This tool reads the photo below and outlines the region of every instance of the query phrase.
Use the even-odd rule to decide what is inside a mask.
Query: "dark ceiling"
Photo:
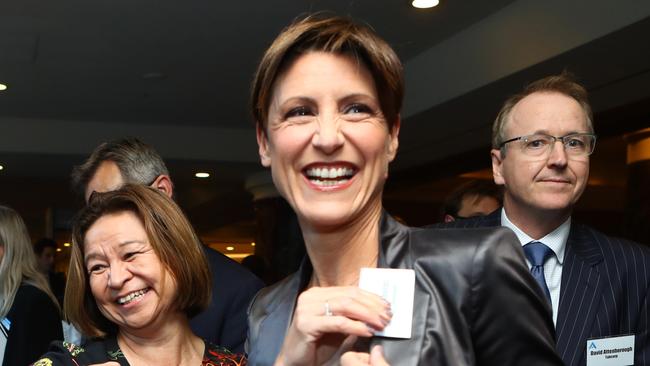
[[[527,82],[568,68],[590,89],[599,134],[607,138],[649,125],[650,77],[650,2],[500,0],[496,1],[442,1],[438,7],[423,11],[412,8],[408,1],[261,1],[239,2],[193,1],[114,1],[110,2],[7,0],[0,2],[0,82],[10,87],[0,94],[0,196],[0,201],[16,207],[27,219],[34,234],[48,233],[49,221],[58,212],[71,213],[78,207],[67,186],[71,167],[81,162],[99,142],[125,136],[137,136],[155,146],[168,162],[181,204],[203,234],[231,232],[226,227],[240,227],[253,220],[252,195],[244,185],[260,172],[253,128],[247,110],[248,86],[257,61],[276,33],[301,13],[325,10],[349,15],[374,27],[397,51],[404,63],[407,87],[399,154],[394,164],[387,196],[404,205],[440,200],[440,187],[422,190],[432,182],[488,166],[489,126],[502,100]],[[196,170],[211,171],[212,177],[202,182],[192,177]]]

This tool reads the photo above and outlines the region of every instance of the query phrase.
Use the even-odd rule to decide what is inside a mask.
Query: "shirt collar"
[[[533,239],[509,220],[504,209],[501,209],[501,225],[512,230],[518,238],[522,246],[531,242],[532,241],[538,241],[548,246],[554,253],[560,264],[563,264],[566,245],[570,231],[571,217],[567,218],[567,220],[555,229],[543,237],[537,240]]]

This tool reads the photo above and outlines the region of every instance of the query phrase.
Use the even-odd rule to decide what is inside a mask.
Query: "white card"
[[[362,289],[378,295],[383,298],[391,304],[392,318],[389,324],[385,327],[383,331],[375,332],[375,336],[380,336],[396,338],[410,338],[411,334],[415,281],[415,272],[410,269],[365,268],[362,268],[360,273],[359,286]]]
[[[591,339],[587,340],[587,366],[621,366],[634,365],[634,359],[635,335],[626,335],[624,336],[619,336]]]

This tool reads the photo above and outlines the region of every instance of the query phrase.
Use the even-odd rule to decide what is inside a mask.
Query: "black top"
[[[489,365],[524,365],[549,366],[563,365],[554,348],[554,333],[550,307],[527,268],[521,247],[513,233],[505,228],[442,230],[409,228],[400,224],[384,213],[380,225],[378,268],[406,268],[415,270],[415,285],[411,339],[375,337],[359,339],[353,348],[367,352],[375,344],[383,345],[385,357],[391,365],[452,365],[456,366]],[[251,365],[272,365],[281,348],[299,294],[307,285],[312,272],[311,264],[307,258],[297,274],[273,286],[260,291],[254,300],[249,311],[248,355]]]
[[[208,261],[212,277],[212,296],[211,301],[207,309],[190,320],[190,327],[196,335],[214,344],[219,344],[235,352],[243,353],[247,330],[247,322],[246,309],[254,295],[264,286],[263,282],[244,267],[226,256],[204,245],[204,252]]]
[[[66,283],[66,279],[64,273],[58,272],[48,272],[48,279],[50,287],[54,295],[57,299],[61,307],[63,306],[64,296]]]
[[[117,363],[121,366],[128,366],[130,365],[119,347],[115,337],[109,337],[105,339],[99,339],[88,342],[82,346],[78,346],[67,342],[53,342],[50,347],[49,351],[33,364],[33,366],[79,366],[101,364],[112,361]],[[204,341],[206,345],[201,366],[244,366],[247,364],[245,356],[241,354],[235,354],[224,348]]]
[[[4,357],[3,366],[27,365],[35,360],[48,349],[50,342],[63,339],[62,325],[59,311],[53,301],[46,293],[31,285],[23,284],[18,289],[11,308],[6,317],[11,322]]]

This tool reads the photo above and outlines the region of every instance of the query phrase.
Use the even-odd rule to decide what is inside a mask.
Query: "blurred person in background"
[[[38,269],[36,259],[25,223],[16,211],[0,204],[0,353],[0,364],[7,366],[27,365],[37,359],[39,355],[46,351],[50,342],[63,339],[60,309],[57,300],[51,290],[45,277]]]
[[[442,216],[445,223],[457,220],[478,216],[483,216],[488,215],[502,206],[503,196],[502,188],[498,186],[491,180],[482,180],[474,179],[462,184],[447,197],[443,205],[443,212]]]
[[[50,288],[62,307],[65,289],[65,278],[64,274],[60,272],[56,272],[54,267],[56,254],[57,244],[54,240],[47,238],[43,238],[34,243],[34,250],[36,255],[38,268],[48,280]]]

